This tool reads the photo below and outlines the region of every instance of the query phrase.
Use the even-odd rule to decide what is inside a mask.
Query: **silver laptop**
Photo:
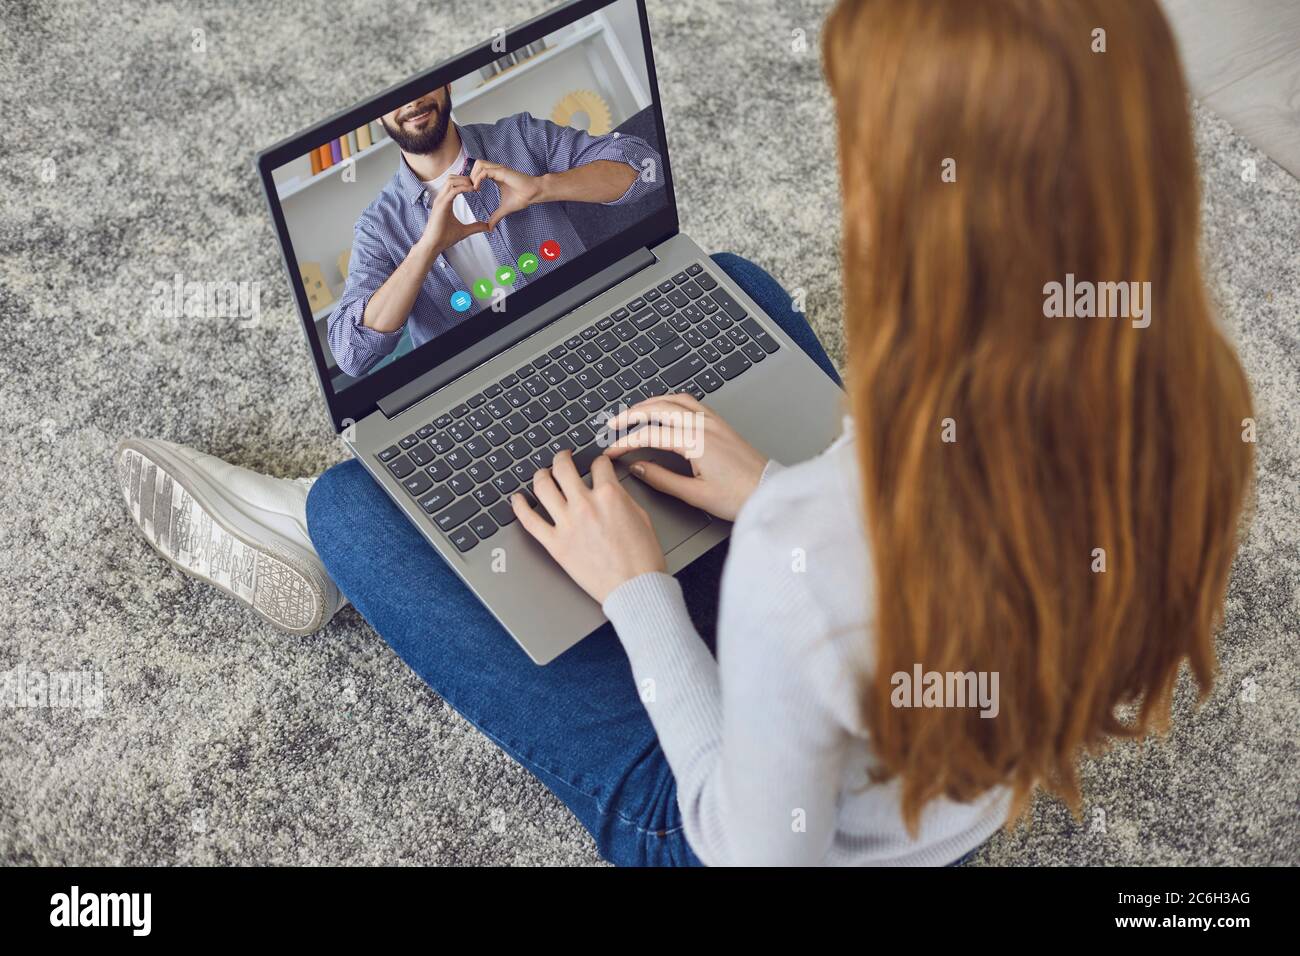
[[[838,432],[843,394],[680,228],[644,0],[578,0],[516,27],[259,154],[257,165],[331,421],[366,470],[536,663],[548,663],[604,623],[602,611],[515,522],[509,499],[561,450],[570,449],[584,475],[608,442],[607,416],[623,407],[667,392],[689,392],[713,408],[759,449],[781,462],[798,462],[821,452]],[[553,174],[582,192],[549,202],[520,203],[511,183],[485,177],[451,206],[460,223],[487,221],[503,204],[512,210],[491,230],[443,247],[426,271],[402,274],[417,292],[399,329],[367,325],[371,299],[411,254],[444,181],[429,172],[435,156],[447,175],[474,176],[475,166],[493,164],[527,178]],[[615,464],[625,488],[647,510],[674,574],[727,538],[731,525],[648,488],[628,473],[626,465],[647,456],[689,474],[688,462],[670,452],[640,451]]]

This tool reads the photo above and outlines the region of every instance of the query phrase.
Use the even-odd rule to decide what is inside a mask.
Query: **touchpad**
[[[647,512],[665,554],[709,524],[711,519],[707,513],[651,488],[634,476],[629,474],[621,480],[624,488]],[[625,455],[619,462],[629,464],[642,460],[650,460],[685,475],[692,474],[689,463],[679,455],[652,449],[644,449]]]

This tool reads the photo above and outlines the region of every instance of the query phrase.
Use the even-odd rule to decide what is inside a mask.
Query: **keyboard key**
[[[640,310],[645,306],[645,299],[639,297],[632,300],[627,304],[627,308],[630,313],[635,313]]]
[[[491,537],[497,530],[497,525],[493,519],[487,514],[479,514],[469,521],[469,527],[477,536],[481,540]]]
[[[436,428],[441,429],[445,429],[452,421],[452,416],[449,414],[442,414],[434,422]]]
[[[691,265],[685,270],[688,275],[694,277],[699,275],[703,271],[703,267],[697,263]]]
[[[529,443],[525,437],[519,437],[512,440],[507,444],[506,449],[514,460],[521,459],[531,452],[533,446]]]
[[[482,394],[489,400],[495,398],[501,394],[502,389],[498,384],[493,384],[488,386],[484,389]]]
[[[604,401],[612,401],[620,397],[624,391],[624,387],[615,380],[611,379],[598,387],[597,392]]]
[[[671,280],[666,280],[658,284],[657,289],[662,293],[667,293],[675,290],[675,286]]]
[[[581,422],[585,416],[585,411],[580,405],[576,403],[565,408],[562,414],[566,421],[571,425]]]
[[[696,377],[695,383],[707,392],[711,392],[715,391],[725,383],[715,372],[707,368]]]
[[[696,355],[690,354],[675,364],[663,370],[660,376],[665,384],[673,389],[701,371],[704,367],[703,359]]]
[[[460,418],[467,414],[468,410],[469,410],[467,404],[461,403],[452,408],[449,413],[454,418]]]
[[[756,342],[748,342],[740,348],[751,361],[756,363],[765,359],[766,355],[765,351]]]
[[[557,435],[567,430],[566,424],[563,418],[558,416],[551,416],[544,421],[543,425],[552,436]]]
[[[494,470],[485,460],[473,463],[465,470],[464,474],[477,484],[485,482],[491,478]]]
[[[648,307],[633,315],[630,320],[634,327],[639,330],[643,331],[656,323],[659,319],[659,314],[654,307]]]
[[[508,390],[518,384],[518,378],[512,374],[507,374],[498,383],[502,388],[504,390]]]
[[[566,400],[571,401],[579,397],[583,391],[582,385],[575,380],[570,379],[560,384],[556,389]]]
[[[672,280],[675,285],[679,286],[684,285],[688,280],[687,272],[683,271],[672,276]],[[667,292],[670,290],[665,290],[663,291]]]
[[[407,456],[403,455],[388,464],[389,471],[398,479],[404,479],[408,476],[415,470],[415,466]]]
[[[416,433],[421,439],[426,439],[432,436],[436,432],[438,427],[435,423],[431,422],[418,429]]]
[[[500,495],[507,495],[511,493],[519,487],[519,482],[515,475],[508,471],[506,471],[494,477],[492,483]]]
[[[523,388],[529,395],[535,398],[543,394],[550,385],[539,376],[534,376],[523,382]]]
[[[655,349],[655,344],[651,338],[646,334],[642,334],[632,340],[629,345],[637,355],[643,356],[647,355]]]
[[[445,481],[451,475],[452,470],[444,461],[438,460],[428,465],[425,469],[426,473],[437,482]]]
[[[712,345],[720,352],[725,355],[730,353],[737,347],[731,340],[724,336],[720,336],[712,341]]]
[[[428,445],[422,444],[416,446],[409,451],[409,456],[412,462],[419,466],[423,467],[434,460],[435,454]]]
[[[713,300],[734,319],[738,321],[746,317],[748,313],[734,299],[725,289],[719,288],[711,293]]]
[[[577,373],[585,367],[586,362],[575,353],[571,353],[564,356],[560,361],[561,368],[568,374],[572,375]]]
[[[507,498],[488,508],[488,512],[499,527],[505,527],[516,520],[512,504]]]
[[[452,470],[457,471],[466,467],[472,462],[467,453],[460,449],[453,448],[444,457],[444,461]]]
[[[690,299],[683,290],[675,290],[667,295],[667,300],[679,309],[690,304]]]
[[[599,320],[596,324],[596,329],[603,331],[609,329],[614,324],[615,319],[607,316]]]
[[[668,389],[661,379],[656,376],[648,378],[640,384],[640,389],[645,393],[646,397],[651,398],[666,394]]]
[[[618,322],[627,318],[630,314],[628,308],[619,308],[612,313],[611,317],[614,322]]]
[[[487,399],[483,394],[479,393],[469,398],[466,403],[470,409],[476,409],[485,403]]]
[[[508,429],[501,425],[494,425],[484,430],[482,437],[491,443],[494,447],[502,445],[509,440],[510,436]]]
[[[616,376],[614,380],[619,384],[624,391],[628,390],[637,386],[640,381],[640,376],[630,369],[625,369]]]
[[[486,408],[493,418],[498,420],[503,418],[511,412],[512,407],[503,397],[499,397],[489,402]]]
[[[547,412],[553,412],[563,407],[566,401],[563,395],[556,390],[552,390],[544,395],[540,401],[541,407]],[[525,412],[529,410],[526,407]]]
[[[474,483],[472,479],[468,477],[466,473],[460,473],[452,476],[447,483],[447,487],[457,495],[464,495],[469,493],[473,489]]]
[[[551,364],[552,360],[550,356],[546,354],[536,356],[533,363],[539,370]]]
[[[551,386],[557,386],[566,379],[567,374],[563,368],[557,365],[547,369],[543,374],[544,380]]]
[[[538,425],[527,430],[524,434],[529,443],[529,447],[524,454],[531,454],[533,449],[543,446],[550,440],[551,434],[544,426]]]
[[[474,429],[467,422],[457,421],[448,429],[448,433],[455,442],[462,443],[471,437],[474,433]]]
[[[478,543],[478,539],[470,528],[468,526],[459,528],[455,531],[450,533],[449,537],[452,542],[462,553],[470,550]]]
[[[618,324],[611,330],[620,342],[626,342],[636,336],[637,330],[633,324],[627,321],[623,321]]]
[[[622,346],[610,355],[620,366],[627,366],[632,365],[636,360],[638,354],[628,346]]]
[[[419,471],[404,480],[403,485],[404,489],[410,494],[417,497],[422,495],[432,487],[433,481],[425,472]]]
[[[659,316],[665,317],[675,314],[676,308],[669,300],[665,299],[656,303],[654,307]]]
[[[419,500],[420,505],[427,514],[434,514],[451,504],[456,496],[445,486],[440,485],[435,487]]]
[[[580,347],[582,343],[582,339],[578,334],[565,340],[563,344],[565,348],[572,350]]]
[[[688,344],[679,338],[676,338],[649,356],[659,368],[663,368],[679,360],[689,352]]]
[[[553,359],[558,359],[565,354],[567,350],[566,346],[562,344],[563,345],[558,345],[550,349],[547,354]]]
[[[726,380],[733,379],[751,366],[750,362],[741,352],[737,352],[724,358],[714,366],[714,370]]]
[[[533,365],[529,363],[526,363],[514,372],[518,379],[523,380],[532,375],[536,371]]]
[[[546,417],[546,410],[542,403],[538,402],[532,402],[521,410],[524,415],[530,422],[534,423],[541,420]]]
[[[647,334],[656,347],[661,347],[669,344],[678,337],[671,327],[666,323],[661,323],[650,330]]]
[[[594,370],[599,373],[602,378],[609,378],[616,374],[620,370],[620,366],[612,357],[608,357],[601,360],[593,365]]]
[[[520,434],[529,426],[526,417],[519,413],[515,413],[503,420],[503,424],[507,427],[512,434]]]
[[[410,434],[400,440],[399,444],[402,449],[408,449],[419,443],[420,439],[416,434]]]
[[[492,452],[482,460],[495,472],[499,472],[507,468],[512,464],[514,460],[510,454],[503,449],[499,449]]]
[[[489,414],[483,411],[471,411],[465,420],[471,427],[477,431],[482,431],[491,425],[493,420]]]
[[[575,447],[580,447],[584,446],[595,439],[595,433],[586,425],[579,425],[570,429],[566,434]]]
[[[688,329],[691,324],[688,318],[684,315],[677,314],[669,317],[668,322],[671,328],[678,332],[682,332]]]
[[[774,353],[780,348],[779,343],[770,335],[752,318],[745,318],[740,324],[743,329],[748,332],[766,353]]]
[[[698,286],[695,282],[690,281],[682,286],[681,291],[685,293],[691,300],[697,299],[704,295],[704,290]]]
[[[593,325],[583,330],[580,334],[580,338],[585,342],[593,338],[599,334],[599,330]]]
[[[382,451],[378,455],[379,461],[386,463],[391,461],[399,455],[401,451],[397,445],[392,445]]]
[[[478,487],[473,491],[473,496],[482,507],[486,507],[497,501],[500,497],[499,492],[490,484],[486,484]]]

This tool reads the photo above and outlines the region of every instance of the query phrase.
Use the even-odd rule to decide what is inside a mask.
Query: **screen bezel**
[[[505,301],[509,307],[500,314],[487,310],[344,389],[336,391],[331,380],[323,343],[317,332],[272,173],[276,169],[425,93],[476,71],[504,55],[490,39],[258,153],[255,161],[307,342],[315,362],[317,378],[336,434],[377,410],[380,399],[433,370],[475,344],[522,319],[564,291],[588,279],[641,248],[652,247],[678,234],[679,221],[646,9],[644,0],[632,0],[638,9],[651,104],[657,132],[665,201],[663,207],[565,266],[511,294]],[[512,52],[619,0],[575,0],[505,32],[505,53]]]

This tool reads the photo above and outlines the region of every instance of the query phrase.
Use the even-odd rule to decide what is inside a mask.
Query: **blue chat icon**
[[[451,307],[458,312],[465,312],[469,310],[472,304],[472,299],[469,293],[463,290],[458,290],[452,294],[450,301]]]

